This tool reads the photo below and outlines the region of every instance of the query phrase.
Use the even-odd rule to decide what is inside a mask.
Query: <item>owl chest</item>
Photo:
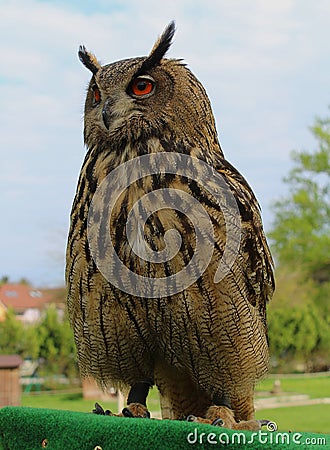
[[[144,175],[142,166],[133,167],[132,174],[126,170],[122,173],[115,169],[100,183],[89,208],[87,238],[92,255],[97,267],[107,279],[116,278],[116,286],[121,289],[136,282],[145,282],[144,278],[169,278],[169,286],[178,282],[170,277],[182,271],[182,278],[186,277],[184,270],[187,267],[189,277],[194,279],[206,270],[213,253],[214,234],[221,236],[219,232],[214,233],[214,222],[217,228],[223,227],[221,215],[214,206],[203,186],[197,190],[194,183],[187,177],[164,172],[157,173],[157,168],[151,167],[153,175]],[[151,290],[158,292],[158,281],[153,282]]]
[[[115,249],[122,262],[142,275],[147,276],[168,276],[168,272],[173,273],[185,266],[184,259],[189,260],[189,252],[193,253],[195,237],[190,219],[180,209],[181,199],[176,195],[174,196],[171,188],[165,184],[157,190],[151,190],[151,180],[145,180],[145,186],[130,188],[118,202],[118,206],[110,219],[110,235],[113,240]]]

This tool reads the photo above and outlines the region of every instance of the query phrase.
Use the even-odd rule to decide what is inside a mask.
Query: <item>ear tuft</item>
[[[175,23],[173,20],[166,28],[162,34],[155,43],[149,55],[143,63],[139,70],[139,74],[145,73],[152,68],[158,65],[162,59],[165,55],[171,45],[172,41],[175,31]]]
[[[88,52],[84,46],[80,46],[79,48],[78,55],[80,60],[84,65],[87,68],[95,75],[100,68],[101,66],[94,54],[90,52]]]
[[[154,45],[147,59],[152,58],[158,62],[163,58],[166,53],[171,45],[172,41],[175,31],[175,23],[173,20],[166,28],[162,34],[158,39]]]

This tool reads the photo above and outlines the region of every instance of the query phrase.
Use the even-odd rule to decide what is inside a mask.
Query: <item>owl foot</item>
[[[205,423],[230,429],[239,430],[248,430],[255,431],[260,430],[262,426],[267,425],[272,422],[266,420],[256,420],[240,421],[238,422],[235,420],[234,413],[231,409],[226,406],[212,406],[207,410],[206,418],[196,417],[190,414],[185,420],[190,421],[201,423]]]
[[[100,404],[96,402],[95,405],[95,409],[92,410],[92,413],[98,415],[102,415],[111,416],[115,415],[109,410],[104,410]]]
[[[127,399],[127,407],[123,408],[122,413],[120,414],[114,414],[109,410],[105,410],[97,403],[95,403],[95,408],[92,412],[95,414],[121,417],[138,418],[150,418],[150,414],[146,406],[146,401],[149,390],[153,383],[150,381],[141,381],[132,385]]]
[[[126,417],[145,418],[150,418],[150,414],[148,410],[147,411],[147,407],[139,403],[130,403],[129,405],[122,410],[122,415]]]
[[[141,418],[150,418],[150,414],[146,407],[147,406],[142,405],[138,403],[132,403],[127,406],[128,407],[123,408],[122,413],[118,414],[114,414],[109,410],[104,410],[100,404],[96,403],[95,404],[95,408],[92,412],[95,414],[99,415],[114,416],[118,417]]]

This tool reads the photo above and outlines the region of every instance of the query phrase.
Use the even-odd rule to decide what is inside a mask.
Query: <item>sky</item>
[[[130,57],[147,55],[157,37],[173,18],[176,22],[177,32],[167,57],[182,58],[205,87],[211,100],[221,144],[227,159],[241,172],[251,185],[261,205],[266,232],[271,229],[273,218],[272,203],[287,194],[287,187],[282,181],[292,167],[290,153],[294,150],[313,150],[317,146],[309,129],[316,117],[329,117],[330,91],[330,2],[326,0],[279,0],[275,1],[253,0],[170,0],[159,2],[155,0],[124,1],[98,0],[0,0],[0,153],[1,157],[0,172],[0,277],[8,275],[13,282],[25,277],[36,287],[63,285],[64,281],[64,258],[70,211],[79,172],[86,151],[82,139],[84,98],[90,74],[80,63],[77,56],[78,46],[82,44],[95,53],[103,64]]]

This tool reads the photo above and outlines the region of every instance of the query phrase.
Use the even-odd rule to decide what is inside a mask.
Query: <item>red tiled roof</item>
[[[45,303],[52,301],[48,293],[43,292],[28,285],[20,284],[3,284],[0,288],[0,302],[6,307],[12,307],[16,311],[24,310],[31,308],[36,308],[41,309]]]

